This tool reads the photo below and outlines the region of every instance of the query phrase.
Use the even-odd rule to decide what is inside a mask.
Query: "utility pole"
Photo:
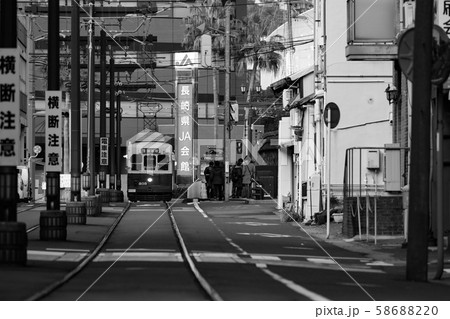
[[[106,138],[106,32],[103,30],[101,30],[100,35],[101,42],[100,49],[100,138]],[[106,183],[107,163],[100,162],[99,180],[100,184],[100,188],[105,189],[106,187]],[[102,153],[100,153],[100,159],[102,157]],[[100,149],[100,152],[104,150]]]
[[[116,188],[118,194],[121,190],[121,132],[120,128],[121,122],[121,95],[123,92],[121,89],[122,82],[120,80],[120,76],[118,72],[117,79],[118,88],[116,92],[117,97],[116,102],[116,110],[117,108],[116,117],[116,130],[117,130],[115,142],[116,148]]]
[[[421,281],[427,281],[428,271],[427,265],[428,257],[428,241],[430,200],[429,196],[430,188],[430,130],[431,72],[432,35],[433,19],[433,1],[425,0],[416,0],[416,11],[414,35],[413,64],[412,120],[411,151],[410,186],[409,205],[408,238],[406,275],[408,280]]]
[[[89,72],[88,79],[89,77],[88,100],[88,145],[87,152],[88,156],[87,161],[87,172],[90,176],[90,188],[88,192],[89,196],[94,196],[95,192],[95,182],[96,178],[95,169],[95,69],[94,26],[94,22],[93,18],[95,1],[91,0],[89,4],[90,8],[89,13],[90,17],[89,30],[89,62],[88,60],[89,65],[88,72]]]
[[[72,7],[71,16],[71,120],[71,190],[71,201],[81,201],[81,132],[80,128],[81,124],[80,107],[80,74],[79,67],[80,63],[79,59],[80,55],[79,38],[79,24],[80,16],[78,4],[75,0],[72,0],[71,7]]]
[[[110,88],[109,90],[110,94],[110,106],[109,111],[110,115],[109,128],[110,126],[109,137],[109,151],[110,185],[110,191],[115,190],[115,130],[115,120],[114,122],[115,114],[115,99],[114,66],[113,49],[114,48],[110,47],[110,66],[109,64],[110,69],[109,74],[110,72],[110,84],[109,82]]]
[[[225,89],[224,112],[224,143],[223,147],[224,153],[225,175],[224,184],[224,197],[225,201],[229,201],[229,175],[230,153],[230,147],[229,143],[230,137],[229,119],[230,115],[230,65],[230,11],[231,5],[227,2],[225,5],[226,9],[225,50]]]

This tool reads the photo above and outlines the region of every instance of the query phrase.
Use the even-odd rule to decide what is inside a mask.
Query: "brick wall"
[[[377,197],[377,235],[402,235],[404,231],[403,226],[402,196],[386,196],[384,197]],[[357,199],[356,197],[349,197],[344,200],[343,217],[343,232],[344,236],[351,238],[358,234]],[[360,200],[360,207],[361,229],[363,235],[366,235],[366,198],[362,197]],[[371,211],[369,211],[369,234],[374,236],[374,198],[370,196],[369,207]]]

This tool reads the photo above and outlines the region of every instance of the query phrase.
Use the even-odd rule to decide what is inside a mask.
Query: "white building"
[[[384,148],[385,144],[392,144],[392,129],[390,120],[391,106],[386,99],[385,90],[388,84],[392,85],[393,63],[384,57],[366,60],[354,57],[356,52],[364,51],[365,47],[349,46],[347,12],[347,0],[322,1],[316,0],[314,9],[304,13],[300,19],[293,19],[292,30],[293,37],[314,38],[314,45],[304,43],[293,51],[291,73],[288,66],[279,74],[268,77],[261,75],[262,83],[269,78],[272,87],[288,89],[294,88],[294,96],[287,105],[291,112],[290,119],[280,120],[279,143],[279,176],[284,182],[279,181],[278,202],[281,209],[283,197],[290,193],[298,211],[303,213],[304,219],[309,219],[326,206],[326,191],[330,184],[330,194],[341,198],[343,191],[346,153],[349,148]],[[369,152],[365,149],[362,156],[358,159],[362,164],[354,165],[353,170],[362,170],[353,183],[369,183],[371,188],[384,189],[383,170],[367,168]],[[325,107],[330,103],[337,105],[340,115],[339,121],[329,134],[323,118]],[[362,17],[369,17],[371,10],[383,10],[375,6],[362,13]],[[286,37],[288,33],[285,25],[276,30]],[[290,78],[284,88],[279,80]],[[380,52],[390,52],[390,45],[388,49],[377,47]],[[330,136],[330,161],[328,157],[328,136]],[[376,155],[381,160],[382,151]],[[285,183],[288,178],[293,183]],[[285,55],[291,54],[286,50]],[[301,191],[303,183],[303,195]]]

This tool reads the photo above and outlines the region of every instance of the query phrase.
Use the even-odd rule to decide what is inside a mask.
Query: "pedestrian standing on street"
[[[242,180],[243,176],[242,165],[243,161],[242,159],[238,159],[235,166],[233,167],[231,177],[232,175],[233,188],[232,193],[232,197],[235,198],[240,198],[242,195],[242,186],[243,188]]]
[[[223,186],[224,182],[224,169],[219,161],[214,162],[214,167],[212,171],[212,182],[214,189],[214,195],[216,200],[223,200],[224,198]]]
[[[243,176],[242,180],[243,188],[243,197],[247,198],[251,198],[251,189],[252,181],[255,177],[255,166],[254,164],[249,157],[250,156],[246,156],[244,160],[243,169]]]
[[[212,199],[214,195],[213,191],[212,176],[212,171],[214,166],[214,162],[210,160],[209,165],[209,166],[205,168],[204,173],[206,185],[207,194],[207,198],[211,200]]]

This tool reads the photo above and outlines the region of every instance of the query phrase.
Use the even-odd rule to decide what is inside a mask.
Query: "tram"
[[[174,180],[174,173],[173,146],[169,142],[171,138],[155,131],[145,129],[127,140],[127,153],[126,157],[127,177],[127,193],[129,201],[151,201],[170,200],[172,197],[172,192],[175,185]]]

